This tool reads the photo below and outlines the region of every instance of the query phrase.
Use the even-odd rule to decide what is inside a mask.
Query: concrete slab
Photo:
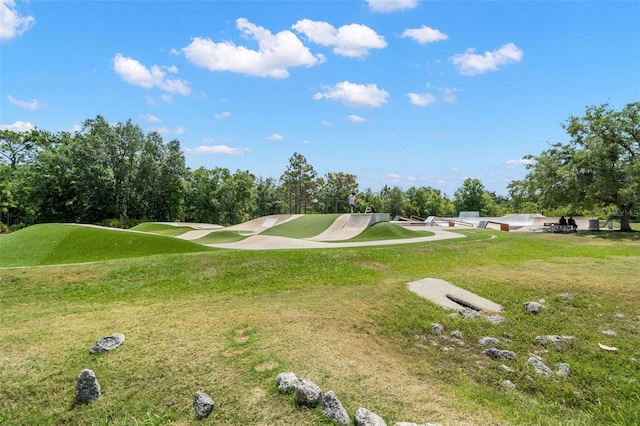
[[[412,282],[408,284],[409,290],[420,296],[440,305],[444,308],[458,310],[466,307],[477,311],[490,312],[501,312],[504,307],[490,300],[477,295],[477,294],[453,285],[446,281],[434,278],[426,278],[421,280]]]

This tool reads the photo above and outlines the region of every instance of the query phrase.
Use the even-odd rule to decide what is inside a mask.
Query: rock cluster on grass
[[[432,323],[431,326],[431,330],[432,334],[439,336],[443,334],[444,332],[444,327],[440,324],[436,323]]]
[[[294,400],[297,406],[303,406],[313,408],[319,405],[322,400],[322,393],[320,387],[307,378],[302,377],[295,382]]]
[[[90,350],[89,350],[91,354],[100,354],[114,349],[120,346],[124,343],[125,339],[124,335],[120,333],[114,333],[110,335],[100,338]]]
[[[83,369],[81,372],[77,380],[75,397],[77,401],[84,403],[88,403],[101,397],[101,388],[93,371],[89,369]]]
[[[279,391],[282,393],[287,393],[295,391],[295,384],[298,379],[294,373],[288,372],[284,372],[279,374],[276,378],[276,382],[278,386]]]
[[[526,361],[526,365],[531,366],[538,375],[542,375],[548,377],[553,374],[551,369],[537,356],[530,356],[528,360]]]
[[[543,309],[543,305],[539,303],[535,302],[525,302],[523,306],[524,306],[525,310],[530,314],[536,315],[540,313]]]
[[[303,377],[299,378],[292,372],[281,372],[276,378],[276,384],[280,392],[284,394],[294,394],[294,401],[296,406],[314,409],[322,402],[322,412],[325,417],[336,424],[346,426],[351,424],[351,419],[348,413],[339,400],[335,393],[331,390],[327,392],[323,395],[319,387],[309,379]],[[355,426],[385,426],[387,425],[383,418],[365,408],[359,408],[356,412],[353,419]],[[429,423],[418,425],[414,423],[400,422],[396,426],[412,425],[413,426],[438,426]]]
[[[499,339],[492,337],[487,336],[482,338],[478,341],[478,344],[482,347],[502,347],[502,343]]]
[[[500,315],[494,314],[496,315],[483,315],[482,318],[487,321],[492,323],[497,324],[502,322],[505,321],[505,318]]]
[[[545,346],[551,344],[556,345],[554,346],[559,347],[564,344],[577,339],[573,336],[555,335],[546,335],[542,336],[537,336],[535,339],[536,343]]]
[[[340,402],[334,392],[330,390],[323,396],[322,409],[323,414],[330,420],[340,425],[349,426],[351,422],[349,415]]]
[[[572,375],[570,366],[566,363],[560,363],[557,368],[556,374],[560,377],[569,377]]]
[[[193,406],[199,420],[208,417],[214,408],[214,402],[212,398],[207,394],[201,391],[197,391],[194,397],[194,401]]]
[[[489,322],[496,324],[502,322],[506,319],[501,316],[496,314],[492,315],[488,315],[470,308],[461,308],[458,312],[463,316],[468,319],[472,319],[481,318]]]
[[[470,319],[474,319],[481,315],[478,311],[469,308],[463,308],[458,311],[463,317]]]
[[[503,386],[509,389],[515,389],[516,387],[515,383],[514,383],[511,381],[506,379],[501,382],[501,383]]]
[[[387,426],[386,422],[378,415],[372,412],[365,408],[359,408],[356,412],[354,416],[354,422],[355,426]]]
[[[333,391],[328,391],[323,395],[319,386],[304,377],[298,378],[293,372],[282,372],[275,379],[279,391],[284,394],[294,394],[295,406],[315,409],[321,404],[324,417],[339,425],[351,425],[351,418]],[[101,397],[101,388],[92,369],[83,369],[79,376],[76,385],[76,401],[88,403]],[[442,324],[434,323],[430,326],[430,337],[426,329],[422,335],[415,336],[416,340],[429,342],[433,346],[440,346],[436,339],[464,347],[464,336],[458,329],[445,336],[445,328]],[[572,373],[570,365],[563,363],[557,364],[555,374],[539,355],[531,354],[524,365],[530,368],[540,377],[571,377]],[[483,352],[486,356],[499,360],[512,360],[516,358],[515,352],[501,349],[504,341],[494,337],[486,336],[477,341],[480,347],[485,348]],[[122,346],[125,336],[119,332],[99,339],[89,352],[93,354],[100,354]],[[387,426],[383,418],[365,408],[359,408],[354,415],[353,421],[356,426]],[[199,420],[210,415],[214,408],[214,400],[204,392],[199,391],[195,393],[193,405]],[[543,346],[552,345],[558,350],[562,350],[562,345],[575,340],[574,336],[558,335],[543,335],[535,337],[535,343]],[[535,302],[526,302],[524,306],[526,311],[535,315],[541,312],[544,304]],[[473,309],[465,308],[458,312],[467,318],[479,318],[481,314]],[[393,426],[438,426],[430,423],[419,424],[400,421]],[[508,389],[516,389],[516,384],[506,378],[500,384]],[[603,335],[616,338],[617,332],[610,330],[600,330]],[[505,320],[498,315],[491,317],[482,315],[485,319],[498,322]],[[499,367],[505,372],[514,373],[514,369],[503,364]],[[453,344],[441,347],[445,351],[454,350]],[[427,349],[426,345],[417,342],[416,347]],[[602,349],[617,350],[616,348],[610,348],[599,344]],[[572,294],[560,295],[565,298],[573,298]],[[624,318],[624,314],[615,314],[615,318]],[[503,340],[510,343],[509,338]]]
[[[483,353],[484,354],[494,359],[512,360],[515,359],[516,355],[513,351],[503,350],[496,348],[492,347],[484,350]]]
[[[453,351],[457,345],[461,347],[465,345],[463,333],[458,330],[453,331],[449,335],[445,335],[445,329],[443,325],[434,322],[430,327],[430,334],[426,330],[421,334],[415,335],[414,337],[416,341],[415,347],[421,349],[426,349],[430,346],[435,347],[440,347],[439,341],[444,342],[444,346],[440,346],[443,351]]]

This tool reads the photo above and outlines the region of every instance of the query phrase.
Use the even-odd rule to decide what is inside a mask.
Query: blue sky
[[[550,143],[568,141],[560,125],[571,115],[583,115],[586,106],[608,102],[615,110],[640,99],[640,1],[361,1],[86,1],[0,0],[0,128],[23,131],[35,126],[52,132],[77,130],[82,122],[99,114],[114,123],[130,119],[146,132],[158,130],[166,141],[179,139],[189,166],[248,170],[258,176],[280,178],[294,152],[302,154],[320,175],[339,171],[357,175],[360,188],[432,186],[451,196],[467,177],[480,179],[487,189],[506,196],[508,182],[525,176],[522,156],[541,153]]]

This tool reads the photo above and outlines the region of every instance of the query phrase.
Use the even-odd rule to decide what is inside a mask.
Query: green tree
[[[286,204],[290,214],[295,214],[306,213],[311,206],[317,183],[317,174],[311,165],[307,163],[306,157],[296,152],[290,157],[287,169],[283,174],[280,179],[282,183],[281,187]]]
[[[441,216],[445,215],[444,199],[440,191],[430,187],[411,187],[405,191],[405,199],[406,199],[404,215],[407,216],[416,216],[426,218],[429,216]]]
[[[240,223],[251,218],[251,214],[254,209],[254,196],[255,188],[254,184],[255,178],[250,172],[238,170],[232,175],[228,173],[222,181],[217,194],[219,210],[219,223],[223,225],[230,225]]]
[[[253,217],[259,217],[281,213],[281,202],[279,197],[278,187],[275,178],[263,178],[261,177],[255,181],[254,206]]]
[[[391,188],[386,185],[380,190],[380,197],[383,205],[374,204],[378,212],[388,212],[391,218],[402,214],[405,206],[405,202],[404,193],[400,187],[396,186]]]
[[[112,125],[99,115],[96,119],[85,121],[83,130],[72,135],[66,132],[47,136],[47,142],[21,171],[19,185],[15,185],[18,204],[22,207],[29,222],[60,221],[98,222],[109,218],[160,220],[178,220],[182,214],[181,209],[184,196],[184,181],[188,173],[178,140],[165,145],[157,132],[146,135],[130,122]]]
[[[173,140],[164,146],[164,153],[160,167],[160,176],[158,190],[160,197],[157,198],[160,203],[158,207],[158,216],[168,220],[174,221],[183,217],[184,200],[186,188],[186,181],[189,175],[189,171],[187,167],[185,158],[178,140]]]
[[[484,208],[487,200],[485,196],[485,187],[479,179],[473,178],[467,178],[463,183],[454,193],[454,200],[455,207],[458,213],[465,211],[476,211],[481,212]]]
[[[46,145],[48,133],[34,129],[28,132],[16,132],[9,130],[0,130],[0,164],[3,163],[14,169],[21,165],[27,164],[33,157],[39,149]]]
[[[185,163],[185,159],[177,140],[173,140],[165,145],[160,134],[153,132],[146,136],[132,172],[132,189],[136,199],[135,207],[131,211],[136,218],[169,221],[175,221],[182,218],[182,212],[185,188],[185,183],[188,173]]]
[[[541,207],[554,209],[561,205],[567,205],[574,209],[579,208],[603,208],[611,205],[617,208],[622,231],[631,231],[630,222],[631,212],[640,199],[640,102],[627,104],[621,111],[615,111],[607,104],[596,106],[588,106],[583,117],[570,116],[562,126],[570,137],[569,143],[557,143],[537,156],[527,156],[532,162],[528,167],[529,171],[523,181],[512,182],[510,189],[512,195],[538,203]]]
[[[220,190],[223,181],[230,176],[228,169],[222,168],[216,168],[211,170],[201,167],[191,173],[187,186],[185,219],[189,221],[216,224],[220,224],[220,202],[219,198]]]
[[[357,193],[358,187],[356,175],[340,172],[330,173],[332,172],[326,174],[325,178],[322,182],[322,194],[319,198],[323,198],[325,206],[333,206],[334,213],[338,213],[340,211],[344,212],[348,211],[348,197],[352,192]]]

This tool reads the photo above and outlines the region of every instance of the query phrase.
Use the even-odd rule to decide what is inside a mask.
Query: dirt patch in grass
[[[255,367],[255,370],[259,372],[269,371],[273,370],[279,366],[279,363],[276,361],[270,360],[272,361],[266,361],[259,364]]]
[[[234,338],[234,342],[240,344],[241,344],[245,343],[249,341],[250,337],[247,330],[241,329],[236,331]]]

